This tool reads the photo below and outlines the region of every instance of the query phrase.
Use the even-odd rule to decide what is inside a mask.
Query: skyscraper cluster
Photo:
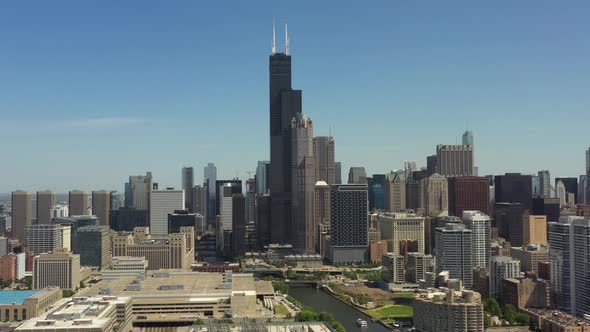
[[[314,136],[314,123],[309,115],[303,112],[302,91],[292,87],[292,61],[287,33],[284,51],[277,51],[273,29],[273,42],[269,62],[269,113],[270,159],[257,162],[254,176],[244,179],[219,177],[214,162],[203,167],[203,181],[195,183],[194,167],[182,167],[180,189],[159,186],[150,172],[143,175],[131,175],[125,184],[124,205],[118,192],[107,190],[69,191],[66,203],[57,201],[56,193],[49,190],[33,193],[19,190],[12,193],[11,209],[12,224],[10,236],[37,258],[32,262],[38,270],[54,273],[66,266],[88,265],[100,270],[108,268],[114,254],[148,258],[150,267],[189,269],[196,253],[201,260],[208,250],[219,260],[232,260],[254,251],[266,251],[268,260],[279,260],[292,254],[337,264],[381,262],[383,266],[381,273],[386,283],[430,290],[417,298],[417,308],[426,314],[430,310],[444,312],[453,308],[482,321],[480,295],[467,290],[462,303],[453,292],[466,288],[508,303],[525,303],[524,296],[543,298],[546,284],[553,307],[577,316],[590,315],[590,271],[587,264],[590,258],[590,147],[586,152],[586,173],[578,177],[557,176],[552,179],[549,170],[540,170],[534,175],[513,172],[492,176],[480,176],[474,159],[474,132],[466,129],[461,144],[437,144],[433,155],[425,156],[426,167],[419,168],[415,161],[404,160],[402,168],[371,175],[360,165],[349,167],[346,184],[341,183],[341,163],[335,160],[335,139],[331,136]],[[52,278],[36,275],[34,282],[39,285],[55,282]],[[425,318],[420,324],[430,327],[437,322]],[[195,235],[202,245],[201,251],[195,249]],[[65,288],[73,288],[71,282],[59,282]],[[442,298],[449,304],[446,308],[439,305]],[[110,230],[127,233],[112,236]],[[442,291],[431,294],[436,287],[444,287]],[[518,294],[508,294],[516,288]]]

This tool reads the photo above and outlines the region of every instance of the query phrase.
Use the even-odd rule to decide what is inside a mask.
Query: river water
[[[305,305],[311,307],[317,312],[325,312],[329,313],[338,321],[343,324],[348,332],[388,332],[389,330],[377,323],[372,323],[370,317],[356,310],[336,299],[322,290],[309,285],[297,285],[291,284],[289,291],[289,295],[296,299]],[[361,328],[357,326],[356,321],[360,317],[368,322],[368,328]]]

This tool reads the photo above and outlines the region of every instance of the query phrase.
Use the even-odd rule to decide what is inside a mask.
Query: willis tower
[[[287,25],[285,25],[285,52],[276,52],[275,29],[273,22],[273,37],[271,54],[269,60],[270,144],[270,184],[271,206],[271,243],[277,243],[284,244],[291,243],[292,236],[291,231],[292,182],[291,159],[292,148],[291,139],[291,124],[294,117],[302,111],[302,97],[301,90],[293,90],[291,86],[291,57],[289,53],[289,47]]]

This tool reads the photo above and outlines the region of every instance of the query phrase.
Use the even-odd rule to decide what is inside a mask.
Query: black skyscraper
[[[504,175],[499,175],[494,177],[495,191],[495,202],[520,203],[526,209],[530,211],[532,210],[532,175],[523,175],[519,173],[507,173]]]
[[[292,118],[302,111],[301,91],[291,89],[291,57],[288,53],[288,39],[286,38],[285,53],[279,53],[275,52],[274,37],[274,27],[273,29],[273,44],[272,53],[269,58],[269,76],[270,127],[270,162],[271,166],[270,173],[270,193],[272,198],[271,213],[272,222],[271,231],[271,243],[290,243],[291,197],[291,185],[292,181],[291,162],[291,139],[290,134]]]

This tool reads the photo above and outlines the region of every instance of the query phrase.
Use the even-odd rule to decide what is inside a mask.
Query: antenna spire
[[[288,28],[286,22],[285,24],[285,54],[288,55],[289,55],[289,45],[288,32]]]
[[[273,17],[272,35],[272,41],[271,54],[275,54],[276,52],[276,45],[275,28],[275,21]]]

